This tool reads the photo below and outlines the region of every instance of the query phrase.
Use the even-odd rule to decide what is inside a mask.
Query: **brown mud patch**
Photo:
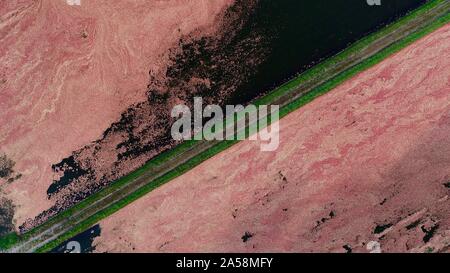
[[[269,153],[260,152],[258,142],[244,141],[209,160],[182,176],[154,191],[101,222],[102,235],[94,241],[97,251],[120,252],[132,251],[145,252],[367,252],[380,250],[384,252],[444,252],[450,249],[450,213],[448,184],[450,179],[450,59],[441,57],[450,55],[450,24],[440,29],[284,118],[280,122],[280,146],[277,151]]]

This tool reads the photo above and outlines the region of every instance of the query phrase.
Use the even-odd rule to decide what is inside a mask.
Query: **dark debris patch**
[[[437,230],[439,227],[439,225],[437,224],[433,226],[429,229],[426,229],[425,226],[420,227],[425,234],[424,238],[423,236],[423,241],[424,243],[428,243],[434,235]]]
[[[343,247],[346,251],[346,253],[352,253],[352,249],[350,245],[346,244],[348,245],[344,245]]]
[[[254,235],[254,234],[249,232],[245,232],[243,236],[241,238],[244,243],[245,243],[251,239]]]
[[[394,225],[390,223],[389,224],[383,225],[377,225],[374,230],[373,233],[375,234],[379,234],[381,233],[392,226]]]
[[[320,219],[322,220],[316,222],[316,228],[322,224],[323,224],[332,219],[336,216],[336,213],[334,211],[330,211],[330,214],[329,212],[328,217],[324,217]]]
[[[420,224],[421,220],[419,220],[421,219],[417,220],[410,224],[406,226],[407,231],[408,230],[412,230],[411,229],[415,228]]]

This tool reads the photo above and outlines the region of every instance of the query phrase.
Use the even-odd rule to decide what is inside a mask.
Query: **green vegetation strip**
[[[43,246],[36,252],[48,252],[63,242],[88,229],[96,223],[150,192],[154,189],[183,174],[199,164],[233,145],[239,141],[223,141],[206,151],[196,156],[189,161],[151,182],[105,209],[93,215],[63,235]],[[446,14],[431,24],[386,48],[353,67],[341,73],[331,80],[310,91],[300,98],[279,110],[282,117],[317,98],[331,90],[341,83],[372,66],[424,36],[432,32],[450,21],[450,14]],[[40,226],[20,236],[14,233],[5,236],[0,239],[0,249],[8,249],[20,242],[49,227],[63,218],[67,218],[77,211],[86,207],[143,174],[150,169],[162,164],[179,154],[195,146],[196,141],[187,141],[155,157],[139,169],[118,180],[106,188],[90,196],[83,201],[54,217]],[[446,0],[435,0],[429,2],[406,16],[357,42],[345,50],[310,69],[263,97],[253,102],[257,105],[267,104],[294,89],[300,84],[322,73],[329,67],[345,59],[353,53],[369,45],[379,38],[393,31],[405,23],[426,12]]]

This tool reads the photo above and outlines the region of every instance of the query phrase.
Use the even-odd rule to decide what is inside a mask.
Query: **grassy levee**
[[[0,239],[0,249],[8,249],[32,237],[40,232],[49,228],[63,219],[67,219],[68,223],[75,223],[72,229],[41,247],[36,252],[45,252],[52,249],[64,241],[87,229],[94,224],[148,193],[154,189],[186,172],[211,157],[226,149],[238,141],[224,141],[220,142],[161,176],[143,186],[104,209],[96,213],[79,223],[74,219],[69,219],[80,211],[88,207],[116,190],[121,188],[153,169],[171,160],[179,155],[196,147],[198,141],[187,141],[177,146],[173,149],[157,156],[137,170],[111,184],[106,188],[92,195],[76,205],[57,215],[41,225],[20,236],[13,233]],[[313,82],[331,70],[338,64],[351,57],[355,53],[369,46],[378,39],[401,28],[405,24],[416,18],[420,17],[447,0],[433,0],[395,22],[353,44],[345,50],[308,70],[265,96],[252,102],[257,105],[272,104],[295,92],[300,85],[307,85],[309,81]],[[282,117],[329,91],[341,83],[381,61],[429,33],[450,22],[450,17],[448,13],[438,19],[385,48],[355,65],[317,86],[311,88],[280,109]]]

